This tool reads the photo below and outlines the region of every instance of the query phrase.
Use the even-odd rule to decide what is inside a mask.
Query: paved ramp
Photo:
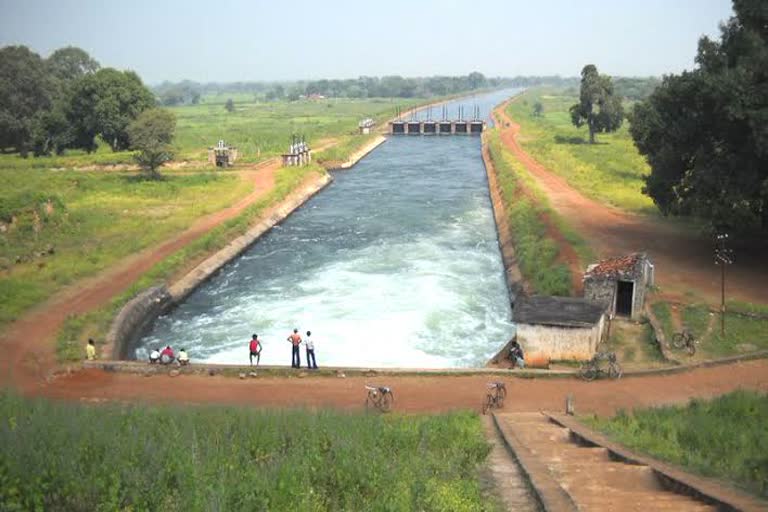
[[[568,429],[558,426],[539,413],[497,414],[498,429],[519,452],[534,463],[529,466],[532,472],[547,473],[538,477],[560,487],[554,490],[556,494],[564,490],[574,504],[566,509],[586,511],[672,511],[676,512],[699,511],[715,511],[716,508],[687,496],[668,491],[663,488],[650,468],[612,460],[605,448],[583,447],[572,441]]]

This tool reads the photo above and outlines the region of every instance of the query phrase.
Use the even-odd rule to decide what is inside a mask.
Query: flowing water
[[[262,364],[289,365],[291,348],[286,338],[293,328],[313,331],[318,365],[377,367],[417,367],[436,368],[481,366],[507,342],[514,330],[480,146],[480,137],[456,136],[430,137],[394,136],[350,170],[336,173],[334,182],[189,296],[186,301],[157,321],[151,331],[140,340],[135,357],[145,359],[148,347],[166,344],[189,350],[192,360],[222,363],[247,363],[250,334],[258,333],[263,343]],[[480,107],[482,116],[514,91],[503,91],[449,105],[451,118],[458,104],[465,104],[465,118],[471,116],[473,103]],[[440,118],[440,106],[432,108],[432,118]]]

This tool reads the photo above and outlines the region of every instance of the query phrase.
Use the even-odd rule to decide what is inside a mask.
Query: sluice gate
[[[447,110],[444,106],[443,111],[442,119],[438,121],[431,118],[431,106],[428,111],[427,119],[420,120],[415,118],[415,113],[413,113],[411,119],[405,120],[399,118],[400,112],[397,111],[398,119],[389,123],[390,127],[389,133],[393,135],[479,135],[484,131],[485,123],[480,117],[478,107],[474,107],[473,118],[469,120],[465,119],[463,106],[459,106],[458,111],[458,119],[449,120],[447,114]]]

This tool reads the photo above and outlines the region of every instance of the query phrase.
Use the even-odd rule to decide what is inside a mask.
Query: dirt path
[[[521,127],[506,115],[506,102],[493,112],[499,122],[502,140],[512,152],[525,166],[549,199],[552,207],[588,241],[600,257],[618,256],[646,250],[656,267],[656,280],[663,292],[681,296],[692,290],[709,302],[719,303],[720,285],[720,273],[713,263],[711,240],[696,233],[659,218],[634,215],[600,203],[585,196],[573,188],[562,178],[540,164],[522,149],[518,141]],[[768,240],[737,243],[734,247],[737,263],[728,269],[727,297],[751,302],[768,303]]]
[[[488,380],[501,380],[495,376],[452,376],[308,377],[302,378],[266,377],[242,380],[233,377],[198,375],[183,375],[174,378],[164,375],[147,376],[89,369],[68,375],[64,374],[48,382],[42,382],[29,392],[59,399],[93,401],[143,401],[159,403],[200,403],[233,404],[266,407],[330,407],[339,409],[362,410],[365,402],[364,383],[391,385],[395,395],[395,410],[414,413],[468,409],[479,410]],[[572,393],[577,413],[610,414],[620,408],[684,402],[693,396],[711,397],[740,388],[768,391],[768,360],[757,360],[716,367],[703,368],[680,374],[624,378],[618,381],[602,381],[586,382],[570,378],[540,379],[502,378],[507,384],[509,395],[505,401],[504,412],[523,412],[544,409],[559,411],[563,409],[566,395]]]
[[[0,385],[14,383],[23,390],[35,386],[35,382],[44,377],[56,366],[54,339],[61,326],[68,316],[82,314],[95,309],[126,290],[144,273],[159,262],[222,223],[235,217],[259,198],[273,188],[276,170],[281,166],[278,160],[273,159],[240,171],[242,177],[252,182],[254,190],[233,205],[196,221],[190,228],[173,238],[128,257],[109,269],[95,276],[83,280],[63,290],[47,301],[27,313],[8,328],[0,340],[5,356],[0,363]]]

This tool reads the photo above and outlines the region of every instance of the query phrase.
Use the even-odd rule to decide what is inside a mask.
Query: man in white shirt
[[[160,358],[160,354],[159,350],[156,348],[150,352],[149,359],[150,363],[155,364],[153,363],[158,363]]]
[[[307,331],[305,341],[306,353],[308,369],[318,369],[316,362],[314,348],[314,342],[311,336],[311,331]]]

